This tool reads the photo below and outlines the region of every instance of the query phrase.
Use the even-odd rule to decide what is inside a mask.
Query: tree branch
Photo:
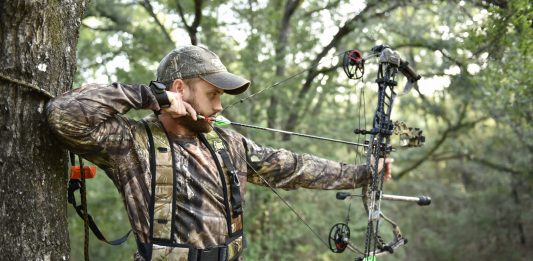
[[[508,1],[504,0],[485,0],[479,1],[473,1],[473,4],[479,7],[481,7],[487,9],[491,8],[492,6],[490,5],[497,6],[500,8],[505,9],[508,7]]]
[[[307,17],[313,14],[314,13],[319,12],[321,11],[330,9],[339,5],[340,1],[341,0],[336,0],[334,1],[328,1],[328,2],[325,6],[314,9],[308,11],[303,14],[303,17]]]
[[[197,30],[197,29],[200,24],[202,16],[202,4],[203,4],[202,0],[195,0],[195,16],[192,24],[191,27],[194,31],[196,34]]]
[[[122,31],[122,30],[116,27],[94,27],[90,26],[83,22],[81,24],[82,26],[95,31],[110,32]]]
[[[148,13],[155,21],[158,26],[164,35],[167,40],[175,45],[174,42],[171,37],[167,30],[164,26],[160,21],[155,13],[151,4],[150,0],[144,0],[143,2],[139,2],[140,5],[144,7],[144,8]]]
[[[462,154],[457,154],[444,156],[440,156],[430,157],[429,160],[436,162],[442,161],[457,160],[464,160],[464,159],[475,162],[487,167],[494,169],[498,171],[507,172],[513,174],[523,174],[527,172],[523,171],[520,171],[509,167],[502,164],[498,164],[496,160],[490,160],[473,155],[461,153]]]
[[[424,42],[411,42],[402,44],[398,44],[393,47],[397,49],[404,48],[410,48],[414,47],[419,48],[424,48],[432,51],[436,51],[440,52],[443,56],[444,57],[454,63],[461,68],[461,69],[465,67],[463,63],[458,60],[454,58],[442,49],[436,46],[442,46],[442,43],[430,43],[426,41]],[[411,40],[413,39],[408,39]]]
[[[193,45],[197,45],[198,44],[198,40],[197,36],[198,28],[200,24],[202,16],[202,9],[203,1],[201,0],[195,0],[194,3],[195,10],[194,11],[195,14],[193,22],[189,25],[186,20],[183,8],[180,3],[180,0],[176,0],[177,11],[191,40],[191,44]]]
[[[299,111],[303,104],[303,99],[309,91],[316,76],[320,74],[317,70],[316,67],[323,58],[328,54],[330,50],[337,46],[342,39],[354,30],[357,23],[371,18],[384,16],[387,13],[399,7],[402,3],[396,3],[383,11],[374,13],[367,16],[367,13],[375,7],[376,3],[371,3],[366,5],[364,9],[349,20],[341,27],[339,29],[332,39],[321,51],[310,64],[310,70],[309,70],[304,83],[300,89],[291,108],[295,108],[289,115],[285,124],[285,129],[291,131],[295,129],[298,123]],[[283,135],[283,140],[289,140],[291,136],[287,135]]]
[[[275,74],[277,78],[282,78],[285,73],[286,64],[285,64],[284,60],[286,53],[286,48],[288,44],[288,37],[290,29],[290,21],[294,13],[301,2],[301,0],[288,0],[286,3],[280,27],[278,38],[276,43],[275,56],[275,63],[276,65]],[[279,103],[276,92],[270,96],[270,104],[267,110],[267,126],[271,128],[276,128],[277,112]]]
[[[177,10],[180,17],[183,23],[186,30],[188,31],[190,30],[190,26],[188,24],[184,15],[184,12],[179,0],[176,0]]]
[[[466,104],[462,109],[459,117],[456,124],[446,129],[441,137],[429,151],[424,156],[417,160],[410,166],[402,170],[396,175],[395,174],[395,179],[399,180],[404,176],[420,166],[423,162],[429,159],[441,146],[446,140],[449,136],[461,130],[466,127],[473,127],[478,123],[487,119],[489,117],[482,117],[473,121],[467,122],[463,122],[466,116],[467,106]]]

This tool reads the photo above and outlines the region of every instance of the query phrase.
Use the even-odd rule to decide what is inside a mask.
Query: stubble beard
[[[196,133],[207,133],[212,131],[212,126],[207,122],[203,120],[200,120],[196,121],[190,116],[186,116],[175,119],[179,122],[178,123],[184,127]]]
[[[207,133],[212,131],[212,127],[211,124],[204,120],[201,120],[195,121],[191,116],[187,115],[188,116],[181,117],[177,119],[178,123],[184,127],[196,133]],[[198,111],[199,106],[198,105],[193,95],[189,101],[185,101],[188,102],[192,106],[195,111]],[[206,116],[210,116],[208,115],[203,115]]]

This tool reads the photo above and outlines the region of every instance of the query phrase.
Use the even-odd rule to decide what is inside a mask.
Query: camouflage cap
[[[192,45],[188,45],[174,49],[163,58],[160,63],[157,70],[157,80],[164,83],[168,83],[176,79],[185,79],[198,77],[225,91],[226,93],[234,95],[244,92],[250,85],[249,81],[235,74],[229,73],[216,54],[206,48]]]

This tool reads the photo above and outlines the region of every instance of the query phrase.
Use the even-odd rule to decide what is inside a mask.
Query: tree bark
[[[45,120],[45,106],[50,97],[68,90],[72,84],[76,65],[76,47],[81,16],[85,6],[85,0],[44,1],[2,0],[0,4],[0,115],[0,174],[0,251],[2,260],[70,260],[66,205],[67,163],[65,150],[59,149],[58,143],[52,139]]]

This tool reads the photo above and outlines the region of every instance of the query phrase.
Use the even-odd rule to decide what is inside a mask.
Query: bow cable
[[[329,248],[328,244],[305,220],[294,208],[291,204],[286,201],[269,182],[263,177],[262,177],[249,161],[243,155],[237,151],[237,155],[241,158],[254,173],[256,175],[260,178],[262,182],[266,184],[275,195],[294,213],[300,221],[328,248]],[[226,142],[220,132],[215,128],[212,128],[224,142]]]
[[[286,131],[227,121],[227,124],[276,132],[292,135],[343,143],[356,146],[356,165],[361,156],[357,148],[366,147],[366,155],[367,165],[371,170],[370,184],[362,187],[363,205],[368,215],[368,222],[366,232],[364,252],[355,247],[349,240],[349,228],[347,224],[350,218],[351,200],[346,217],[346,224],[339,223],[330,229],[329,244],[324,241],[318,234],[288,202],[271,186],[269,182],[258,173],[250,162],[242,155],[238,155],[247,165],[298,218],[318,239],[332,251],[336,253],[341,253],[347,248],[352,251],[364,255],[355,260],[370,261],[381,255],[393,252],[395,248],[405,244],[407,240],[402,235],[397,224],[381,213],[381,199],[417,202],[421,205],[429,205],[432,200],[428,197],[408,197],[382,194],[385,170],[385,166],[379,169],[381,157],[385,163],[387,156],[392,150],[390,143],[394,125],[390,119],[393,102],[397,95],[393,88],[398,84],[395,79],[396,73],[400,72],[408,78],[408,85],[415,83],[420,77],[397,52],[391,50],[389,46],[379,45],[372,48],[371,55],[363,58],[360,52],[356,50],[343,52],[342,66],[349,79],[355,78],[359,79],[363,77],[365,60],[374,57],[379,57],[378,76],[376,82],[378,86],[378,100],[371,130],[361,129],[361,104],[363,104],[363,114],[366,115],[366,106],[364,98],[364,88],[361,88],[358,115],[358,127],[355,131],[356,134],[370,134],[369,140],[362,146],[359,135],[356,142],[349,142],[317,136]],[[318,62],[316,65],[275,83],[233,103],[223,109],[220,113],[233,107],[238,103],[242,103],[253,98],[257,95],[288,81],[305,72],[312,70],[322,62]],[[379,222],[381,217],[392,226],[394,239],[386,244],[379,234]],[[203,117],[203,120],[211,122],[215,127],[217,119]],[[407,147],[411,147],[412,134],[409,132]],[[415,144],[423,143],[424,136],[421,140],[414,140]],[[343,199],[347,197],[341,198],[338,193],[337,199]],[[212,128],[218,133],[218,129]],[[404,93],[410,89],[406,88]],[[366,116],[364,122],[366,127]]]

